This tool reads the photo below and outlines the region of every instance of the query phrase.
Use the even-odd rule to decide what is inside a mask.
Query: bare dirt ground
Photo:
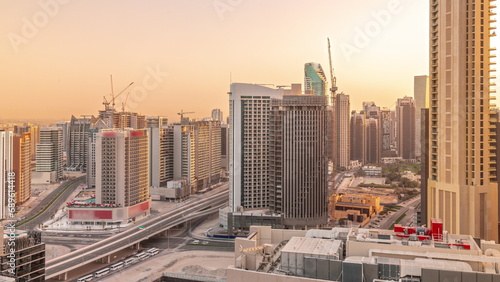
[[[49,261],[55,258],[66,254],[70,252],[71,251],[70,248],[65,246],[59,245],[46,244],[45,248],[46,252],[46,261]]]
[[[177,273],[198,276],[222,279],[226,279],[226,271],[227,267],[234,264],[234,257],[233,253],[227,253],[204,251],[185,251],[187,252],[168,253],[164,254],[160,253],[157,257],[151,258],[139,264],[126,269],[118,273],[104,279],[102,281],[112,282],[135,281],[152,281],[158,278],[164,272]]]

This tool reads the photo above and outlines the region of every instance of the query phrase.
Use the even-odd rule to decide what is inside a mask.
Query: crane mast
[[[124,92],[131,86],[135,83],[133,81],[120,92],[115,96],[114,93],[113,80],[112,75],[110,75],[111,85],[111,99],[109,102],[105,95],[103,98],[104,98],[103,105],[105,106],[105,110],[114,110],[115,104],[115,99],[121,95]],[[128,94],[127,97],[128,99]],[[110,105],[111,103],[111,107]]]
[[[330,99],[329,103],[332,107],[332,124],[330,136],[331,140],[331,153],[330,158],[332,166],[331,174],[332,178],[335,174],[336,167],[337,145],[337,134],[336,130],[337,128],[336,113],[335,100],[336,92],[338,88],[336,84],[336,79],[332,62],[331,49],[330,41],[327,37],[328,43],[328,48],[329,62],[331,81],[330,95]]]
[[[338,88],[336,85],[336,78],[334,74],[333,63],[332,65],[331,47],[329,38],[327,38],[328,40],[328,47],[329,61],[330,73],[331,79],[331,83],[332,85],[330,89],[332,97],[332,99],[333,99],[335,95]]]

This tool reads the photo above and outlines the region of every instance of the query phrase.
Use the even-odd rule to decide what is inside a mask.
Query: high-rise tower
[[[397,145],[398,155],[404,159],[415,159],[415,134],[416,130],[415,125],[416,121],[415,116],[415,102],[413,98],[409,97],[405,97],[397,100],[396,108],[397,126],[396,128],[397,132]]]
[[[282,99],[272,99],[271,108],[269,137],[270,143],[269,149],[270,161],[270,209],[276,213],[284,215],[284,225],[295,228],[300,228],[323,225],[327,223],[328,171],[328,133],[331,127],[330,120],[331,113],[327,106],[327,97],[310,95],[284,95]]]
[[[149,200],[149,174],[148,133],[146,129],[135,130],[131,129],[105,129],[98,133],[96,137],[96,204],[114,204],[128,207],[140,204]]]
[[[306,93],[323,96],[327,96],[327,82],[325,74],[320,64],[318,63],[306,63],[304,67],[305,76],[304,87]]]
[[[16,177],[15,186],[15,200],[17,206],[25,202],[30,198],[31,194],[31,133],[27,132],[20,134],[14,135],[13,140],[13,171]]]
[[[351,117],[351,126],[350,124],[351,132],[350,148],[351,152],[351,160],[356,160],[362,163],[364,162],[366,157],[365,136],[365,122],[366,122],[365,118],[364,113],[356,113],[356,111],[353,111]]]
[[[36,168],[36,172],[50,172],[52,176],[51,177],[51,182],[54,182],[62,178],[63,174],[63,131],[61,127],[45,127],[40,129],[40,143],[37,144],[36,153],[37,151]]]
[[[95,117],[87,117],[77,118],[72,116],[69,124],[68,133],[67,160],[67,169],[72,170],[85,172],[87,171],[88,151],[89,131],[91,127],[92,123],[95,123]]]
[[[13,163],[12,165],[13,151],[13,133],[10,131],[0,131],[0,219],[4,219],[8,217],[13,213],[8,208],[8,201],[10,196],[14,190],[14,186],[16,179],[16,175],[12,173]]]
[[[350,165],[351,156],[350,147],[350,129],[350,106],[349,95],[342,93],[335,95],[335,131],[336,143],[335,141],[336,149],[336,159],[335,163],[337,167],[348,169]]]
[[[269,207],[269,169],[270,165],[269,146],[269,138],[271,103],[271,99],[276,98],[280,99],[283,95],[284,89],[274,89],[254,84],[231,83],[230,102],[230,157],[229,164],[230,186],[230,212],[236,212],[240,206],[246,209],[264,209]]]
[[[491,56],[490,37],[494,35],[491,16],[495,7],[492,0],[430,0],[430,155],[428,193],[428,218],[443,218],[445,230],[457,234],[469,234],[475,237],[491,240],[498,240],[498,207],[496,165],[496,148],[493,144],[495,137],[495,129],[493,125],[490,110],[491,78]]]
[[[415,110],[415,117],[416,121],[415,126],[416,130],[415,131],[415,143],[416,157],[420,156],[421,146],[421,123],[422,119],[421,116],[421,112],[423,108],[429,108],[429,76],[425,75],[419,76],[414,76],[414,96],[416,109]]]

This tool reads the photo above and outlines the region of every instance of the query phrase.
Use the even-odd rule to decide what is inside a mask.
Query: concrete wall
[[[249,281],[254,282],[320,282],[324,282],[325,280],[307,278],[303,277],[296,277],[292,276],[280,275],[269,273],[246,271],[241,269],[229,268],[227,270],[227,282],[245,282]]]

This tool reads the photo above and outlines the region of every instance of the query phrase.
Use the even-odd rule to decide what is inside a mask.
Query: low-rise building
[[[382,169],[381,167],[373,166],[363,166],[362,169],[365,172],[366,176],[381,176],[382,174]]]
[[[369,219],[382,211],[384,209],[380,204],[380,197],[374,195],[352,194],[332,194],[329,198],[329,213],[331,221],[336,221],[343,218],[346,218],[351,221],[357,222],[364,226]]]
[[[356,228],[343,228],[300,230],[273,229],[268,226],[252,226],[248,238],[235,238],[235,265],[227,271],[227,281],[306,281],[416,281],[499,281],[500,246],[494,242],[481,240],[478,244],[470,235],[461,235],[449,234],[443,230],[443,221],[433,219],[430,228],[395,225],[394,230],[384,230]]]

